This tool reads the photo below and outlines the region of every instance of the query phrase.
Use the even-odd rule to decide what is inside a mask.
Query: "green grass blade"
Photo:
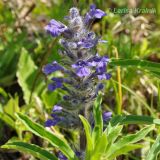
[[[93,143],[93,145],[95,145],[97,140],[101,137],[103,130],[103,125],[102,112],[101,108],[102,96],[100,95],[99,94],[94,104],[93,110],[94,116],[95,124],[92,135]]]
[[[100,127],[101,133],[101,135],[103,130],[103,126],[102,111],[101,110],[102,96],[100,95],[99,94],[94,104],[94,110],[93,108],[95,123],[95,125]]]
[[[101,158],[104,154],[107,146],[108,144],[107,136],[105,132],[104,132],[100,138],[98,140],[94,148],[92,155],[91,160],[97,160],[101,159]]]
[[[24,142],[16,141],[10,142],[10,141],[8,142],[0,148],[13,149],[26,153],[27,153],[33,156],[42,160],[58,160],[58,158],[46,150],[38,146],[33,144],[29,144]]]
[[[160,63],[157,63],[145,60],[131,59],[121,59],[115,60],[117,59],[112,59],[110,63],[109,64],[113,66],[119,66],[123,67],[134,66],[138,68],[145,69],[149,70],[150,71],[160,72]]]
[[[108,160],[112,160],[118,156],[126,154],[129,152],[143,147],[143,145],[137,144],[131,144],[127,145],[123,147],[115,152],[109,157],[108,156]]]
[[[86,120],[83,116],[79,115],[80,118],[83,124],[86,136],[87,143],[86,150],[86,160],[90,160],[91,153],[93,149],[92,139],[91,134],[91,127],[88,121],[87,122],[87,118]]]
[[[150,107],[145,101],[146,100],[144,100],[133,91],[129,88],[126,86],[122,84],[121,84],[123,88],[133,95],[133,97],[134,95],[136,99],[143,104],[146,109],[150,112],[153,117],[155,116],[154,112],[153,111]],[[118,82],[112,79],[112,81],[116,83],[117,85],[118,83]]]
[[[158,136],[155,142],[152,146],[150,150],[149,151],[148,156],[147,154],[146,160],[157,160],[157,157],[160,152],[160,136]]]
[[[34,122],[28,117],[27,116],[20,113],[16,114],[18,119],[27,127],[27,129],[36,135],[48,141],[54,146],[58,148],[63,154],[67,156],[69,160],[73,160],[76,159],[75,155],[73,151],[68,144],[57,136],[48,131],[42,126]]]
[[[149,116],[133,115],[123,115],[125,116],[116,115],[118,116],[114,116],[111,120],[110,122],[112,126],[116,126],[118,124],[155,124],[160,125],[160,119],[155,119]]]
[[[156,77],[160,79],[160,72],[153,71],[149,72]]]

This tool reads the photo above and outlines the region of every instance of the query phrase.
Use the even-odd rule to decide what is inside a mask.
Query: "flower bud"
[[[64,39],[60,39],[59,42],[59,44],[66,48],[67,47],[67,43]]]
[[[74,8],[71,8],[69,12],[70,14],[70,18],[73,19],[78,16],[79,16],[79,10],[77,8],[73,7]]]
[[[77,48],[77,44],[73,42],[68,42],[68,47],[71,49],[76,49]]]
[[[81,17],[79,16],[70,21],[70,27],[75,31],[80,32],[78,31],[82,30],[83,26],[83,22]]]
[[[88,38],[91,39],[95,39],[96,36],[94,32],[89,32],[88,34]]]

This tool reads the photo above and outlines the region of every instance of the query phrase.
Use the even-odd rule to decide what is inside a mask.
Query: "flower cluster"
[[[96,7],[93,3],[90,7],[90,11],[86,14],[84,21],[85,21],[85,24],[87,24],[92,20],[95,18],[100,19],[104,16],[106,15],[106,13],[99,9],[96,9]]]
[[[83,115],[89,119],[93,119],[88,112],[92,106],[95,99],[99,91],[103,89],[103,80],[108,80],[111,76],[107,71],[107,65],[110,59],[106,56],[101,56],[97,53],[96,49],[97,43],[104,43],[105,41],[101,40],[94,32],[90,31],[90,25],[94,19],[98,18],[99,19],[107,14],[98,8],[97,10],[95,5],[90,5],[90,11],[84,16],[80,16],[79,10],[74,7],[69,10],[69,15],[64,18],[69,22],[67,26],[60,22],[53,19],[49,23],[44,29],[53,37],[61,36],[59,42],[63,49],[60,50],[59,53],[62,57],[61,65],[55,61],[43,67],[43,72],[47,75],[51,74],[58,71],[65,75],[62,77],[53,77],[50,84],[48,85],[48,89],[51,91],[58,89],[64,90],[66,94],[63,98],[58,104],[54,106],[52,111],[51,118],[46,121],[46,127],[57,125],[65,127],[80,127],[81,123],[77,117],[79,113]]]

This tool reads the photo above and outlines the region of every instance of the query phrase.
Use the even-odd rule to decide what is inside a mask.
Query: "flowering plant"
[[[159,122],[150,117],[128,115],[124,116],[118,115],[111,118],[112,114],[111,112],[102,112],[101,105],[104,86],[103,82],[110,79],[111,75],[107,71],[107,67],[110,62],[109,58],[106,56],[101,56],[97,53],[96,48],[97,44],[107,42],[98,37],[97,37],[95,33],[89,30],[94,19],[100,19],[107,14],[98,8],[97,10],[95,5],[91,5],[88,13],[84,17],[80,15],[79,10],[74,7],[69,10],[69,15],[64,18],[68,21],[68,26],[60,22],[53,19],[49,23],[44,29],[53,37],[61,36],[59,42],[62,47],[62,49],[58,51],[62,58],[60,62],[54,61],[51,63],[44,66],[43,69],[44,74],[50,77],[56,72],[60,72],[61,76],[57,77],[53,76],[48,86],[48,90],[52,91],[59,90],[63,90],[65,94],[60,102],[53,107],[51,115],[45,123],[45,127],[33,121],[27,116],[21,113],[17,113],[16,117],[25,125],[26,129],[47,141],[57,149],[55,150],[50,150],[33,144],[29,144],[25,142],[16,140],[11,140],[2,148],[8,148],[17,149],[31,154],[34,156],[43,160],[85,160],[113,160],[118,156],[143,147],[142,143],[135,144],[144,138],[150,131],[154,129],[154,124],[160,124]],[[57,133],[55,129],[52,133],[53,126],[58,126],[63,129],[78,131],[77,138],[79,142],[78,144],[70,143],[63,137]],[[130,124],[133,123],[142,123],[153,124],[145,127],[136,133],[123,136],[120,134],[124,124]],[[155,144],[149,153],[147,157],[150,160],[156,156],[149,156],[153,155],[156,144]],[[156,143],[160,142],[158,137],[156,142]]]
[[[89,114],[88,112],[93,105],[93,102],[98,95],[98,91],[103,89],[103,85],[102,81],[110,79],[111,75],[107,71],[107,65],[110,59],[106,56],[101,56],[97,53],[96,48],[97,43],[104,42],[98,37],[96,37],[95,33],[89,30],[89,27],[94,18],[101,18],[106,15],[105,12],[101,11],[100,9],[96,9],[95,5],[91,5],[90,10],[85,17],[80,16],[78,8],[71,8],[69,12],[69,16],[65,17],[68,22],[68,26],[66,26],[60,22],[53,19],[49,23],[45,28],[46,30],[51,36],[56,37],[60,35],[63,37],[59,41],[63,49],[58,52],[62,55],[61,65],[55,61],[43,67],[43,72],[47,75],[51,74],[57,71],[61,71],[64,77],[53,77],[51,82],[48,86],[48,90],[53,91],[59,89],[65,90],[66,94],[61,102],[53,107],[53,111],[51,115],[53,118],[46,121],[46,126],[48,127],[56,125],[60,125],[66,127],[75,127],[77,128],[81,126],[81,123],[77,117],[80,114],[84,115],[88,120],[92,121],[93,118],[91,112]]]

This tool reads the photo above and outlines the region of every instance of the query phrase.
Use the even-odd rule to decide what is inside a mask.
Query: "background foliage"
[[[160,0],[155,0],[151,1],[147,0],[130,0],[126,1],[122,0],[114,0],[110,1],[102,0],[80,0],[80,2],[68,0],[4,0],[0,0],[0,145],[4,144],[10,139],[17,136],[24,144],[20,143],[22,151],[26,142],[36,144],[48,150],[52,150],[50,145],[45,141],[29,132],[15,113],[20,112],[29,116],[34,121],[44,125],[44,121],[47,119],[52,107],[64,94],[57,91],[50,93],[47,89],[47,78],[43,75],[41,70],[43,65],[54,60],[60,61],[60,58],[57,52],[59,47],[56,40],[47,35],[44,30],[44,26],[53,18],[64,22],[63,18],[68,12],[69,8],[75,5],[80,9],[83,15],[88,9],[90,4],[94,3],[101,9],[106,11],[107,15],[102,21],[95,21],[92,29],[104,39],[108,41],[107,45],[103,44],[98,46],[98,52],[102,55],[108,55],[111,59],[108,70],[112,73],[112,79],[106,83],[105,93],[103,97],[102,105],[104,110],[112,111],[114,115],[121,114],[130,115],[128,114],[151,116],[156,119],[159,118],[160,104],[160,46],[159,48],[160,40],[159,38],[160,34]],[[157,126],[145,139],[143,149],[139,146],[134,147],[141,148],[124,156],[119,156],[117,159],[133,160],[144,159],[149,148],[154,143],[156,138],[156,143],[150,151],[150,159],[154,159],[155,146],[159,144],[159,138],[160,128]],[[26,160],[35,158],[17,151],[0,149],[0,160],[11,160],[15,159]],[[148,13],[128,14],[114,13],[114,8],[155,8],[157,13]],[[144,123],[141,125],[126,123],[121,133],[124,135],[140,130],[144,127]],[[76,132],[62,131],[65,139],[76,142]],[[62,137],[61,131],[57,126],[51,129]],[[45,154],[45,150],[41,156],[54,156]],[[43,148],[35,148],[40,151]],[[81,117],[82,121],[86,120]],[[29,148],[35,146],[27,146]]]

